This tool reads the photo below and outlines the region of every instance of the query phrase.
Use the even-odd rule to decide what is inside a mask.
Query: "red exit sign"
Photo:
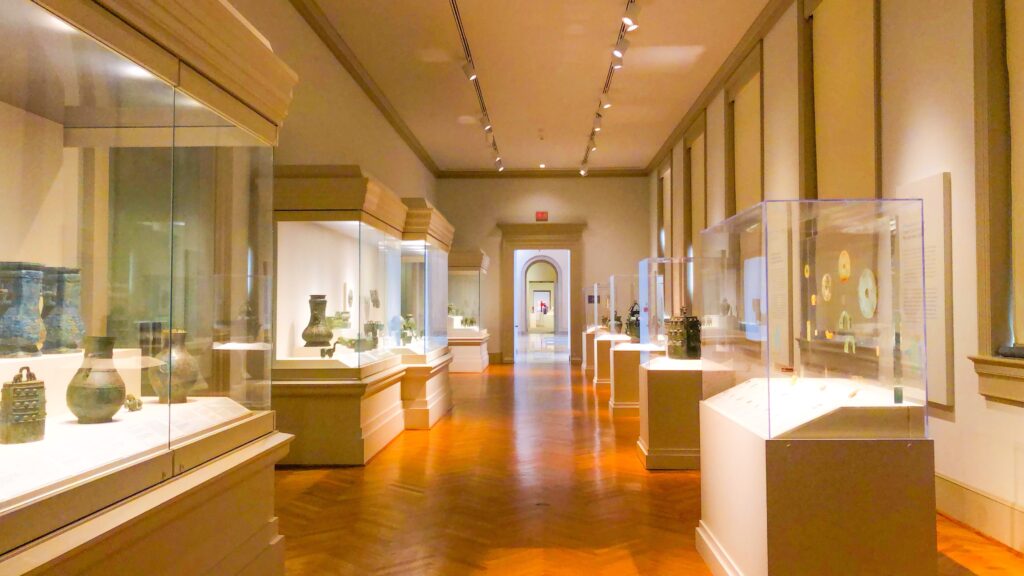
[[[540,222],[547,222],[549,216],[547,211],[535,211],[535,221]]]

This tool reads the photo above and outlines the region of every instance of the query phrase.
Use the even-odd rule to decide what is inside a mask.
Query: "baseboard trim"
[[[937,509],[941,513],[978,531],[1020,552],[1024,552],[1024,511],[1012,503],[970,487],[940,474],[936,474],[935,483]]]
[[[639,402],[617,402],[613,399],[609,399],[608,405],[610,410],[617,415],[634,415],[639,416]]]
[[[700,555],[715,576],[743,576],[742,572],[735,564],[717,541],[707,525],[701,520],[696,530],[696,547]]]
[[[639,459],[646,469],[651,470],[700,470],[700,449],[650,449],[639,437],[636,446]]]

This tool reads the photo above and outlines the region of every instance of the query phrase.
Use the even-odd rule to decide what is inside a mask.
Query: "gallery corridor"
[[[697,472],[646,472],[635,455],[638,417],[609,417],[607,387],[595,390],[578,369],[562,365],[495,365],[482,375],[452,375],[456,409],[429,431],[406,431],[364,467],[278,470],[276,504],[286,545],[288,575],[358,574],[445,575],[487,574],[698,575],[710,573],[694,547],[694,530],[699,519],[700,479]],[[939,516],[939,575],[1024,573],[1024,558]]]

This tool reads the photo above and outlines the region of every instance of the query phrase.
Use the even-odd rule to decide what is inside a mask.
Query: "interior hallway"
[[[430,431],[406,431],[365,467],[278,470],[276,492],[277,509],[286,543],[286,568],[289,575],[357,574],[446,575],[481,574],[672,574],[695,575],[710,574],[694,547],[694,531],[699,517],[700,480],[697,472],[646,472],[635,455],[639,418],[609,417],[607,388],[585,383],[581,372],[564,364],[493,365],[484,375],[451,375],[456,408]],[[938,517],[939,575],[1024,574],[1024,557],[946,519]]]

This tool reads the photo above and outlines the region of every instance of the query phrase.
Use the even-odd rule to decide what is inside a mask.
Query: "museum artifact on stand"
[[[585,374],[593,371],[595,366],[594,357],[595,346],[594,342],[595,336],[607,332],[607,328],[602,321],[602,307],[607,304],[607,288],[606,284],[593,283],[584,288],[583,300],[585,329],[582,334],[583,347],[582,356],[582,368]]]
[[[118,2],[103,0],[6,0],[0,4],[0,128],[0,159],[7,168],[0,183],[0,230],[0,425],[0,573],[44,572],[57,574],[224,573],[230,563],[264,574],[283,574],[282,544],[268,491],[275,463],[287,452],[290,436],[277,432],[270,402],[273,149],[297,79],[251,26],[221,0]],[[196,536],[191,545],[171,545],[185,533]],[[218,510],[244,510],[245,514],[218,514]],[[193,544],[216,540],[216,547]]]
[[[720,365],[730,377],[725,388],[700,403],[702,518],[697,530],[698,548],[710,566],[743,574],[824,574],[845,572],[854,558],[859,573],[912,575],[935,574],[936,541],[933,443],[927,438],[923,228],[920,200],[792,201],[766,201],[705,230],[702,235],[703,359]]]
[[[489,334],[483,323],[484,314],[483,283],[488,270],[489,258],[486,253],[479,249],[455,249],[450,252],[448,262],[448,342],[453,358],[449,368],[451,372],[479,373],[487,369],[489,362],[488,344],[490,339]]]

